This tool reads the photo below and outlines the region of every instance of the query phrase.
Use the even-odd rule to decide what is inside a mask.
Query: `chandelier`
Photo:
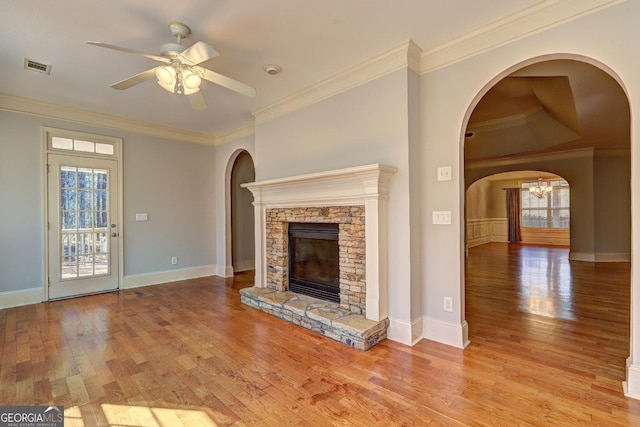
[[[551,192],[553,191],[553,187],[542,183],[542,179],[540,176],[538,179],[537,186],[535,186],[529,187],[529,192],[539,198],[543,198],[546,194]]]

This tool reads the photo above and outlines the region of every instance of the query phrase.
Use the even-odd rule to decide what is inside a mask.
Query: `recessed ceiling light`
[[[274,64],[268,64],[263,66],[263,70],[268,74],[270,75],[274,75],[279,74],[282,70],[283,69],[279,66]]]

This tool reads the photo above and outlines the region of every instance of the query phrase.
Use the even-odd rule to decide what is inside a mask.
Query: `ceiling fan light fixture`
[[[158,81],[162,82],[168,85],[173,83],[176,76],[176,70],[171,66],[165,66],[161,67],[157,67],[155,73]]]
[[[182,79],[185,89],[199,89],[201,82],[201,78],[190,70],[187,69],[182,71]]]
[[[146,70],[111,85],[112,89],[123,90],[156,77],[159,86],[170,93],[185,95],[195,95],[187,97],[193,109],[200,110],[207,108],[207,103],[200,90],[201,83],[205,80],[251,98],[257,94],[255,88],[198,65],[220,55],[211,45],[199,40],[188,47],[182,46],[182,40],[192,33],[190,28],[182,22],[173,21],[169,23],[169,29],[176,38],[176,43],[166,43],[161,46],[161,55],[156,55],[106,43],[91,41],[87,42],[88,44],[145,57],[164,64]],[[280,72],[278,67],[269,72]]]

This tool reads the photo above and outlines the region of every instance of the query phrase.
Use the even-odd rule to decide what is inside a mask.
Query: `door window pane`
[[[99,154],[104,154],[113,155],[114,153],[114,146],[110,144],[99,143],[95,143],[95,152]]]
[[[73,140],[69,138],[56,137],[52,137],[52,148],[70,150],[74,149],[73,148]]]
[[[88,152],[94,152],[95,150],[95,145],[93,142],[80,140],[75,140],[74,143],[74,149],[75,151]]]
[[[61,279],[66,280],[110,274],[109,268],[110,262],[108,218],[109,204],[109,182],[108,171],[102,169],[76,168],[64,166],[60,170],[60,202],[61,234],[60,239],[61,249],[60,253]]]

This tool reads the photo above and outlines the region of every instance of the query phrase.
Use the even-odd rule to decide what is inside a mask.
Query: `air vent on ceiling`
[[[24,67],[25,69],[34,71],[49,75],[51,71],[51,65],[41,63],[25,58],[24,61]]]

